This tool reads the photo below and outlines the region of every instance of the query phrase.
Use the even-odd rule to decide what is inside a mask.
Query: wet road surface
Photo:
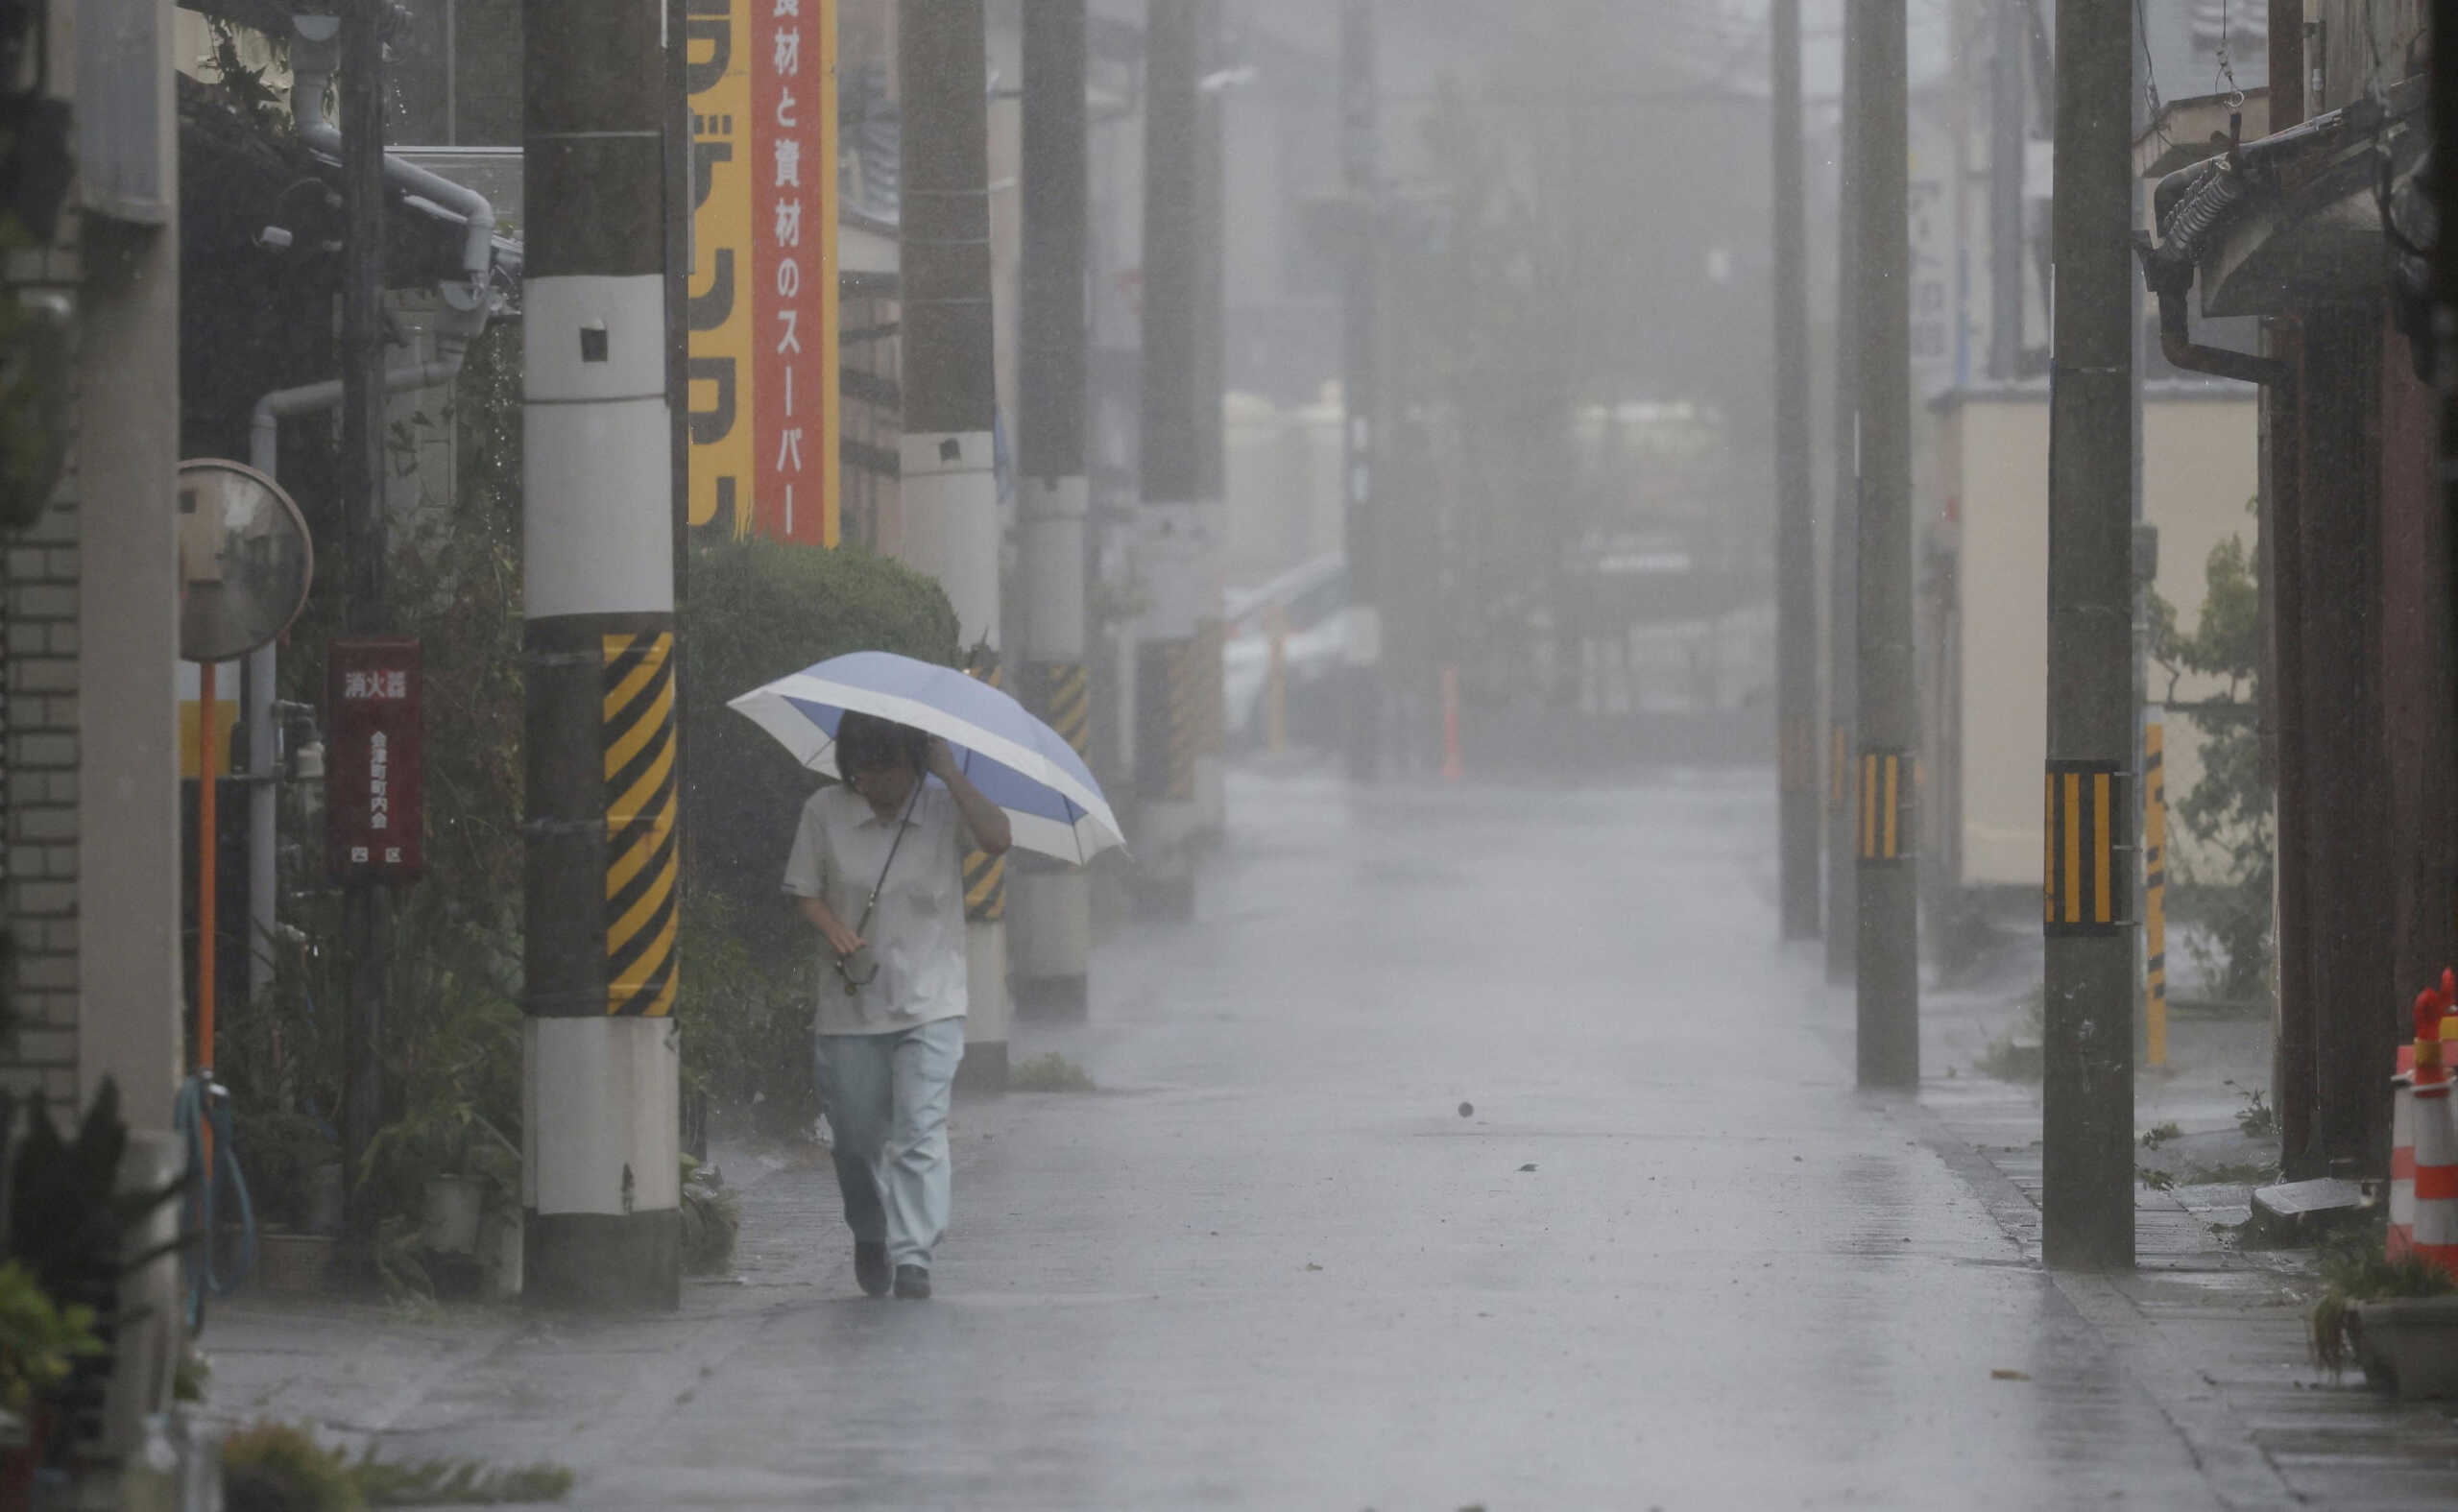
[[[1624,792],[1395,789],[1358,798],[1328,778],[1238,779],[1229,845],[1208,869],[1196,922],[1132,928],[1096,956],[1093,1016],[1076,1028],[1019,1027],[1017,1058],[1057,1050],[1089,1069],[1101,1091],[959,1104],[955,1220],[927,1306],[860,1299],[824,1161],[769,1168],[749,1186],[735,1277],[689,1285],[678,1315],[590,1321],[466,1308],[431,1316],[335,1303],[249,1302],[224,1310],[213,1402],[226,1414],[315,1418],[396,1456],[561,1461],[580,1473],[575,1507],[1550,1509],[2431,1507],[2458,1504],[2458,1440],[2446,1414],[2331,1385],[2300,1361],[2298,1306],[2255,1258],[2222,1254],[2184,1211],[2147,1211],[2143,1275],[2051,1279],[2034,1265],[2035,1092],[1940,1070],[1919,1104],[1853,1091],[1849,993],[1826,991],[1816,951],[1774,947],[1770,776],[1669,777]],[[1932,1037],[1974,1034],[1949,996],[1934,1006]],[[735,1182],[764,1168],[734,1151]]]
[[[1403,791],[1355,800],[1331,780],[1244,781],[1196,924],[1143,930],[1101,954],[1092,1023],[1068,1033],[1020,1031],[1018,1055],[1058,1048],[1088,1068],[1104,1090],[1091,1096],[1019,1096],[962,1116],[958,1216],[927,1308],[855,1298],[824,1191],[788,1206],[820,1234],[815,1281],[708,1339],[718,1362],[693,1392],[590,1477],[607,1505],[1913,1508],[2219,1505],[2180,1435],[1933,1148],[1917,1111],[1853,1092],[1841,1009],[1824,1002],[1811,961],[1773,949],[1761,776],[1672,781],[1631,794]]]

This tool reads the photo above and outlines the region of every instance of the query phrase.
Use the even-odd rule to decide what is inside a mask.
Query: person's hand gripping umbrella
[[[830,659],[733,698],[728,705],[770,732],[807,768],[835,777],[835,732],[841,715],[850,709],[904,724],[945,740],[965,776],[1009,817],[1015,846],[1077,865],[1107,849],[1124,846],[1122,832],[1090,770],[1070,743],[1007,694],[959,671],[886,652],[860,652]]]

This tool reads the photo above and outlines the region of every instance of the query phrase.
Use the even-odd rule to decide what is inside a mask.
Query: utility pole
[[[2024,225],[2027,110],[2025,61],[2032,0],[1994,0],[1990,79],[1989,189],[1988,211],[1989,241],[1990,341],[1988,371],[1989,378],[2003,383],[2016,377],[2023,347],[2025,238]]]
[[[961,639],[978,675],[1000,679],[1000,542],[993,437],[996,409],[986,133],[986,64],[983,0],[900,0],[899,68],[903,108],[902,234],[904,402],[900,492],[906,564],[940,580],[957,615]],[[1003,858],[973,852],[964,861],[969,977],[966,1054],[958,1085],[987,1092],[1006,1084],[1009,1032]]]
[[[1799,0],[1772,0],[1773,262],[1775,321],[1774,408],[1777,493],[1775,518],[1779,770],[1779,846],[1781,933],[1786,940],[1815,938],[1819,928],[1817,695],[1817,640],[1813,486],[1811,478],[1803,143],[1801,122]]]
[[[1379,650],[1382,602],[1378,542],[1380,353],[1379,264],[1381,234],[1378,52],[1374,0],[1346,0],[1340,16],[1340,98],[1343,185],[1351,238],[1343,273],[1343,540],[1348,575],[1351,622],[1370,645],[1353,648],[1344,729],[1348,772],[1352,781],[1370,782],[1379,777],[1383,693],[1380,668],[1366,653]]]
[[[1087,482],[1086,478],[1088,159],[1084,0],[1041,0],[1024,10],[1023,256],[1021,269],[1019,431],[1026,691],[1033,708],[1083,756],[1089,754],[1090,696],[1086,664]],[[1076,1018],[1086,1011],[1091,923],[1089,876],[1079,869],[1025,864],[1012,892],[1017,1008]]]
[[[1207,586],[1218,524],[1204,501],[1199,301],[1203,296],[1199,62],[1203,0],[1150,0],[1146,42],[1141,461],[1142,504],[1135,554],[1147,603],[1136,660],[1136,788],[1142,809],[1142,903],[1159,913],[1191,915],[1194,897],[1193,850],[1200,820],[1197,765],[1205,723],[1201,703],[1212,685],[1200,666]]]
[[[666,76],[662,0],[522,0],[528,275],[524,292],[524,543],[527,685],[524,1206],[527,1210],[526,1296],[555,1306],[671,1308],[680,1303],[679,1060],[673,1022],[679,892],[674,548],[665,217],[688,212],[666,198]]]
[[[1205,845],[1216,844],[1226,828],[1225,711],[1224,708],[1225,479],[1226,308],[1227,247],[1225,133],[1228,96],[1241,77],[1224,63],[1228,56],[1223,24],[1224,0],[1197,0],[1196,225],[1195,387],[1196,499],[1207,524],[1196,603],[1196,832]]]
[[[2078,1268],[2127,1267],[2133,1263],[2133,1034],[2135,937],[2130,890],[2133,780],[2132,308],[2131,0],[2065,0],[2059,8],[2050,489],[2045,1012],[2043,1253],[2050,1265]]]
[[[2440,445],[2445,510],[2458,505],[2458,238],[2445,233],[2436,242],[2434,263],[2433,377],[2441,406]],[[2441,0],[2433,10],[2432,100],[2433,163],[2431,190],[2443,226],[2458,226],[2458,4]],[[2452,555],[2458,555],[2458,531],[2450,535]],[[2458,561],[2449,568],[2450,581],[2458,581]],[[2458,626],[2444,632],[2458,640]]]
[[[2283,1164],[2292,1178],[2326,1173],[2301,1164],[2311,1147],[2317,1110],[2314,862],[2308,728],[2310,713],[2303,674],[2307,571],[2301,544],[2304,532],[2301,409],[2303,331],[2294,315],[2266,318],[2262,345],[2285,378],[2261,387],[2261,510],[2259,535],[2268,621],[2261,687],[2276,812],[2277,941],[2277,1021],[2273,1087]],[[2270,129],[2276,132],[2305,120],[2304,8],[2274,6],[2268,13]],[[2458,34],[2436,32],[2436,45]]]
[[[390,628],[385,597],[389,543],[384,500],[384,348],[381,301],[383,279],[383,88],[380,0],[358,0],[346,12],[340,35],[342,169],[346,220],[340,339],[343,396],[338,484],[344,512],[348,632],[354,636],[381,634]],[[386,884],[358,877],[345,891],[343,927],[349,971],[343,1038],[345,1067],[344,1169],[356,1172],[384,1117],[384,1047],[393,900]],[[360,1282],[375,1280],[376,1213],[354,1184],[347,1184],[345,1266]]]
[[[1863,0],[1860,41],[1861,318],[1857,393],[1862,484],[1857,533],[1858,611],[1857,901],[1858,1079],[1866,1087],[1915,1088],[1919,1080],[1916,770],[1918,717],[1914,654],[1910,456],[1908,121],[1905,0]]]
[[[1827,747],[1821,757],[1828,801],[1824,937],[1827,979],[1834,984],[1854,980],[1858,947],[1856,783],[1853,777],[1857,704],[1858,535],[1860,482],[1858,391],[1862,188],[1859,103],[1864,96],[1859,60],[1867,27],[1855,5],[1843,6],[1844,63],[1839,128],[1839,224],[1832,425],[1836,452],[1829,540]]]

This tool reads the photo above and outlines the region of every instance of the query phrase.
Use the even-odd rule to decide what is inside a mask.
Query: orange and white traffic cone
[[[2415,1095],[2419,1060],[2446,1068],[2449,1062],[2443,1042],[2458,1035],[2458,972],[2446,969],[2438,992],[2430,988],[2419,994],[2414,1006],[2415,1040],[2399,1046],[2393,1082],[2393,1120],[2386,1259],[2394,1264],[2413,1253],[2417,1192],[2416,1108]]]
[[[2399,1045],[2393,1083],[2392,1144],[2385,1259],[2394,1265],[2407,1258],[2412,1249],[2415,1208],[2414,1086],[2415,1046],[2412,1043]]]
[[[2458,1122],[2453,1122],[2449,1073],[2443,1057],[2446,1000],[2433,994],[2418,999],[2412,1102],[2413,1158],[2413,1212],[2409,1254],[2458,1279]]]

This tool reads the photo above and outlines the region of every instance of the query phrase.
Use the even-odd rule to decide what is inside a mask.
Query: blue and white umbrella
[[[843,711],[853,710],[910,726],[947,740],[969,779],[1010,817],[1014,844],[1064,861],[1082,863],[1100,852],[1125,843],[1118,823],[1087,765],[1067,741],[1009,695],[961,672],[885,652],[859,652],[834,658],[753,689],[728,703],[780,741],[803,765],[829,776],[840,776],[835,763],[835,732]]]

